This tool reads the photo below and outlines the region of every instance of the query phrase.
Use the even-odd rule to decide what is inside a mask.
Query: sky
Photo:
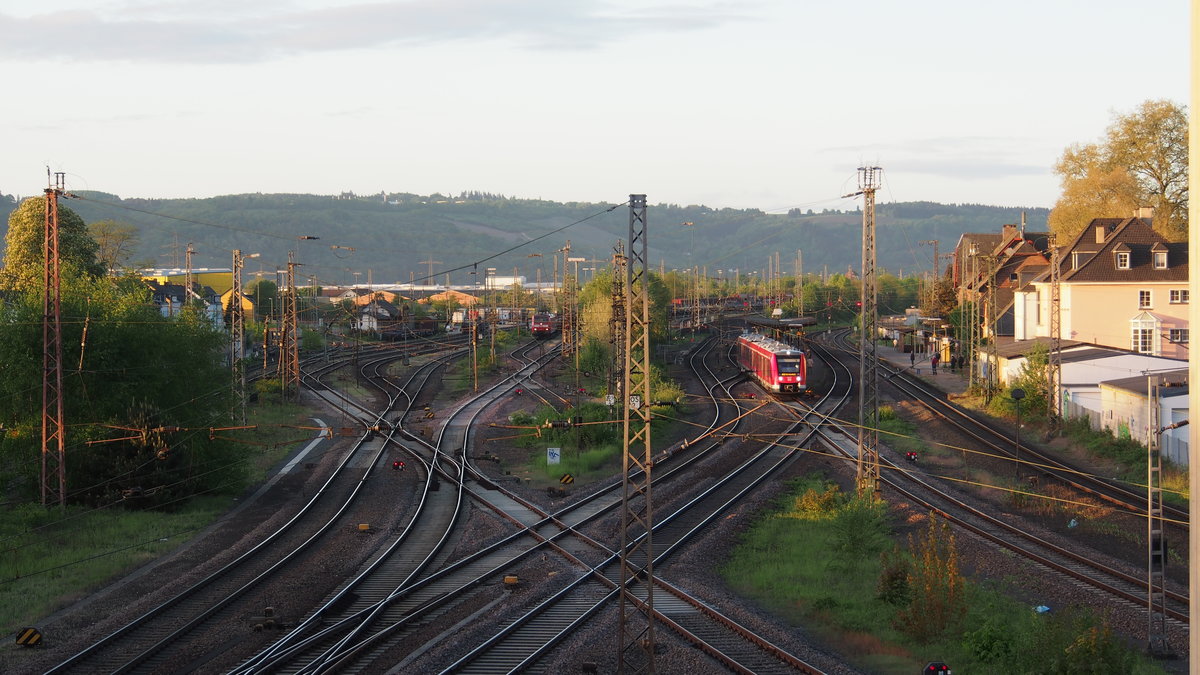
[[[852,207],[859,165],[883,167],[879,202],[925,201],[1050,208],[1060,192],[1052,166],[1069,144],[1099,141],[1114,118],[1151,99],[1189,100],[1189,4],[1183,0],[974,2],[959,0],[391,0],[0,0],[0,65],[5,103],[0,106],[0,194],[34,195],[47,187],[46,170],[65,173],[68,190],[98,190],[126,197],[176,198],[248,193],[487,192],[522,198],[621,203],[632,193],[646,193],[649,203],[777,210]]]

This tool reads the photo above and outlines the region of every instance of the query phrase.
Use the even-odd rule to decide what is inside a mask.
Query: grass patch
[[[562,449],[559,465],[548,465],[545,450],[533,453],[531,464],[534,471],[556,482],[565,473],[570,473],[578,479],[585,479],[610,474],[612,462],[620,460],[623,450],[622,446],[605,445],[584,450],[572,449]]]
[[[947,593],[962,593],[961,616],[954,611],[942,612],[942,624],[927,623],[938,595],[927,595],[931,578],[935,589],[946,580],[927,576],[939,557],[949,570],[956,568],[953,538],[941,535],[934,558],[927,555],[934,538],[911,537],[907,551],[892,546],[883,508],[843,495],[816,475],[793,481],[789,493],[749,529],[720,570],[729,586],[794,623],[806,625],[863,670],[882,673],[912,673],[931,660],[944,660],[957,672],[994,674],[1019,672],[1162,673],[1162,669],[1126,647],[1112,635],[1101,618],[1059,607],[1042,615],[993,588],[957,581]]]
[[[1146,485],[1146,446],[1132,439],[1126,438],[1116,438],[1104,431],[1092,430],[1084,418],[1067,420],[1063,430],[1071,441],[1084,447],[1088,452],[1120,464],[1123,469],[1120,478],[1136,485]],[[1164,491],[1164,500],[1179,505],[1187,505],[1190,493],[1190,488],[1187,468],[1175,465],[1164,460],[1162,484]]]
[[[232,437],[262,445],[247,445],[245,481],[230,485],[220,494],[197,495],[169,510],[150,511],[125,509],[118,505],[104,509],[73,507],[61,510],[28,503],[6,508],[0,520],[0,632],[8,634],[82,598],[89,593],[184,544],[233,505],[233,498],[249,484],[259,481],[294,448],[294,443],[313,438],[313,432],[283,426],[308,425],[306,409],[293,405],[252,406],[250,424],[260,425],[258,430],[224,432]]]
[[[126,511],[121,509],[95,510],[72,508],[62,511],[31,505],[8,510],[0,521],[0,538],[3,542],[3,552],[0,556],[0,632],[9,634],[83,597],[89,592],[185,543],[230,505],[229,497],[198,498],[180,511],[172,513]]]
[[[880,406],[878,427],[881,433],[881,440],[901,454],[911,451],[920,453],[933,451],[917,434],[916,425],[897,416],[892,406]]]

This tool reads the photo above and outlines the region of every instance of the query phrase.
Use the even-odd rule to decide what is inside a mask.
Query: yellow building
[[[191,271],[192,279],[194,283],[211,288],[219,295],[224,296],[233,286],[232,272],[231,268],[196,268]],[[142,274],[143,278],[154,280],[161,284],[169,283],[183,285],[187,275],[186,270],[172,268],[143,270]]]

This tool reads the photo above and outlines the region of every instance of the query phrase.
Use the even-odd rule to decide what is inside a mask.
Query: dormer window
[[[1126,270],[1130,269],[1130,253],[1128,252],[1121,251],[1115,253],[1116,259],[1116,268]]]
[[[1153,256],[1154,260],[1154,269],[1160,270],[1168,268],[1167,251],[1155,251]]]

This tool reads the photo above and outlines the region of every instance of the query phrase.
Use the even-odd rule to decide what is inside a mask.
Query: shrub
[[[931,511],[926,531],[916,539],[909,537],[909,549],[914,562],[908,581],[912,594],[909,606],[896,614],[895,627],[921,642],[928,642],[940,636],[960,621],[967,609],[964,581],[958,571],[958,560],[954,535],[947,524],[941,521]]]
[[[881,553],[881,570],[877,586],[877,597],[887,604],[897,606],[906,606],[911,598],[911,591],[908,578],[911,573],[911,565],[909,559],[897,545],[885,550]]]

